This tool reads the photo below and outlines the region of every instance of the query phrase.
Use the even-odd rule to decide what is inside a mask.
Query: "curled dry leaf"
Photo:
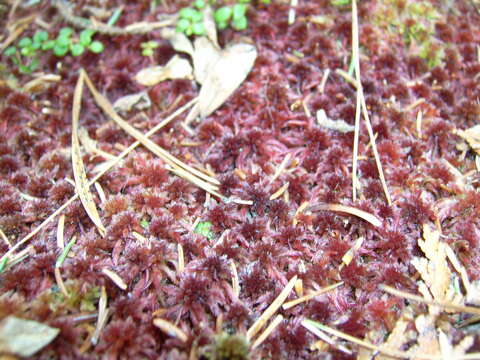
[[[150,107],[152,103],[150,98],[147,93],[147,92],[143,91],[138,93],[124,96],[116,100],[113,105],[114,110],[120,113],[125,113],[130,111],[133,109],[138,110],[142,110],[146,109]]]
[[[152,86],[157,84],[165,80],[172,79],[188,79],[192,78],[192,68],[189,62],[185,59],[181,58],[176,54],[165,66],[156,66],[143,69],[136,74],[135,80],[141,84],[147,86]]]
[[[213,10],[212,10],[211,6],[206,6],[203,10],[203,22],[208,39],[218,48],[219,48],[217,37],[217,33],[216,24],[214,18]]]
[[[13,316],[9,316],[0,321],[0,353],[5,353],[23,357],[29,357],[33,355],[38,351],[50,343],[59,334],[60,330],[35,321],[22,319]]]
[[[317,121],[317,123],[321,126],[331,130],[338,131],[343,133],[352,132],[355,130],[355,127],[347,123],[343,120],[332,120],[327,117],[326,113],[323,109],[319,109],[321,110],[318,110],[316,115]]]
[[[465,130],[456,130],[453,132],[463,138],[478,155],[480,155],[480,124]]]

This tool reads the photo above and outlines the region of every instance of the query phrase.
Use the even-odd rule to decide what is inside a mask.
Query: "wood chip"
[[[153,324],[165,333],[170,336],[175,337],[179,339],[183,342],[187,342],[188,338],[187,334],[182,330],[181,329],[170,322],[166,320],[160,318],[156,318],[153,320]]]
[[[81,105],[84,79],[83,72],[80,72],[79,78],[76,85],[74,95],[72,113],[72,162],[76,191],[89,217],[95,225],[102,237],[105,236],[106,230],[102,223],[92,195],[89,190],[88,182],[80,150],[80,145],[77,132]]]
[[[251,340],[278,309],[280,308],[286,299],[289,295],[294,286],[297,279],[297,275],[293,276],[289,282],[278,296],[272,303],[263,313],[252,326],[248,329],[246,337],[247,337],[247,340]]]
[[[377,227],[381,226],[382,222],[377,218],[373,215],[362,210],[349,206],[338,204],[317,204],[309,207],[308,209],[311,211],[318,211],[320,210],[341,212],[345,213],[359,217],[373,225]]]
[[[111,270],[107,268],[103,268],[102,271],[103,275],[104,274],[112,280],[120,289],[125,290],[127,289],[127,285],[124,281],[118,274]]]
[[[283,304],[282,309],[286,310],[299,304],[310,300],[317,296],[318,296],[334,289],[344,284],[342,283],[344,282],[338,282],[338,283],[325,287],[319,290],[313,292],[309,294]]]
[[[258,347],[275,329],[283,320],[283,316],[278,314],[275,318],[269,325],[265,330],[257,339],[253,344],[251,348],[252,350]]]

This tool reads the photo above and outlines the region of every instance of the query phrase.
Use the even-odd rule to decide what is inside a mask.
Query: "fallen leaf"
[[[442,302],[449,301],[452,299],[449,289],[451,280],[451,272],[448,266],[445,246],[444,242],[440,242],[440,232],[437,230],[433,230],[426,224],[423,225],[423,240],[418,238],[418,244],[420,248],[424,253],[427,258],[414,257],[411,262],[420,274],[423,280],[428,287],[432,295],[434,300]]]
[[[215,65],[221,56],[221,52],[208,38],[204,37],[199,37],[195,39],[194,46],[195,50],[193,56],[192,56],[194,68],[194,74],[195,78],[198,83],[203,84],[209,75]]]
[[[141,84],[147,86],[152,86],[169,79],[188,79],[192,78],[192,68],[188,60],[182,58],[176,55],[164,66],[159,66],[149,67],[141,70],[135,75],[135,80]]]
[[[203,10],[203,22],[205,29],[206,34],[208,38],[218,49],[219,47],[217,37],[217,29],[216,24],[214,18],[214,14],[211,6],[206,6]]]
[[[6,353],[24,357],[29,357],[50,343],[59,334],[60,330],[35,321],[22,319],[13,316],[9,316],[0,321],[0,353]]]
[[[84,75],[83,71],[81,71],[75,88],[72,111],[72,161],[76,191],[86,211],[90,218],[96,226],[100,234],[104,237],[106,230],[102,223],[92,195],[89,190],[88,182],[80,150],[80,145],[78,135],[78,126],[80,111],[82,94],[83,90]]]
[[[171,28],[166,28],[162,30],[162,37],[168,40],[174,49],[179,52],[183,52],[189,54],[193,59],[194,53],[194,49],[192,44],[188,37],[184,34],[178,32]]]
[[[200,115],[203,118],[209,115],[223,104],[228,97],[238,88],[248,75],[252,68],[257,55],[257,51],[254,45],[243,43],[239,43],[230,46],[221,52],[220,58],[216,61],[214,65],[208,67],[208,74],[205,79],[199,94],[198,106]]]

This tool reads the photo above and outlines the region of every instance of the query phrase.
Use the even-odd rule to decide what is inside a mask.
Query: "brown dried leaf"
[[[209,70],[199,94],[199,100],[198,104],[200,115],[203,118],[209,115],[223,104],[228,97],[238,88],[248,75],[252,68],[257,55],[257,51],[254,45],[243,43],[239,43],[230,46],[222,51],[220,58],[216,61],[214,65],[208,68]]]
[[[193,59],[194,53],[194,49],[192,44],[188,37],[185,34],[176,32],[173,28],[167,28],[162,30],[162,37],[168,40],[171,44],[174,49],[179,52],[183,52],[189,54]]]
[[[215,22],[213,12],[211,6],[206,6],[203,10],[203,22],[208,39],[218,48],[219,48],[217,37],[216,23]]]
[[[466,130],[455,130],[454,133],[455,133],[464,139],[476,153],[480,155],[480,124],[472,127]]]
[[[194,75],[197,82],[203,85],[205,81],[211,72],[213,68],[221,56],[221,52],[208,38],[204,37],[200,37],[195,40],[194,44],[195,50],[192,57],[194,66]]]
[[[176,54],[165,66],[159,66],[149,67],[141,70],[135,75],[135,80],[141,84],[147,86],[152,86],[157,84],[165,80],[172,79],[191,79],[193,70],[189,62],[185,59],[181,58]]]
[[[38,94],[43,92],[48,89],[50,85],[61,80],[61,76],[54,74],[43,74],[30,81],[23,86],[23,90],[28,93],[34,94]]]
[[[420,274],[423,280],[428,287],[432,295],[434,300],[442,302],[452,300],[451,292],[449,292],[451,277],[451,272],[448,266],[445,246],[444,242],[440,242],[440,232],[436,230],[432,230],[427,224],[424,224],[423,229],[423,236],[424,240],[418,238],[418,244],[427,258],[422,258],[416,257],[412,259],[412,264]]]
[[[88,180],[87,179],[85,169],[80,151],[80,145],[78,135],[78,127],[84,79],[83,72],[80,72],[79,78],[75,89],[73,102],[72,115],[72,161],[75,183],[76,191],[86,211],[90,218],[96,226],[100,234],[104,237],[106,230],[102,223],[92,195],[89,190]]]
[[[54,340],[61,330],[51,327],[35,321],[22,319],[13,316],[9,316],[0,321],[0,353],[4,353],[11,354],[23,357],[30,357]]]

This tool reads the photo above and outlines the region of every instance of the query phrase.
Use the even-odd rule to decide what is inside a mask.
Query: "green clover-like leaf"
[[[248,21],[246,17],[244,16],[233,20],[232,22],[232,26],[235,30],[240,31],[247,29],[248,25]]]
[[[214,19],[217,24],[217,25],[221,23],[226,24],[230,19],[232,15],[232,8],[228,6],[224,6],[216,10],[214,14]]]
[[[88,47],[91,52],[98,54],[104,51],[104,47],[103,43],[102,43],[98,41],[93,41]]]
[[[54,55],[58,57],[62,57],[66,55],[68,53],[69,49],[69,47],[68,46],[64,46],[60,44],[56,43],[54,47],[53,46],[53,51]]]
[[[69,27],[66,27],[62,28],[59,32],[59,36],[61,36],[70,37],[73,33],[73,29]]]
[[[7,48],[6,48],[4,52],[4,55],[8,57],[11,56],[15,55],[17,51],[16,47],[15,46],[11,46]]]
[[[79,36],[79,41],[84,47],[88,47],[91,44],[93,35],[95,34],[95,31],[90,29],[86,29],[82,31]]]
[[[73,57],[74,56],[79,56],[83,54],[85,50],[85,46],[79,43],[75,43],[77,44],[73,44],[70,48],[70,51]]]
[[[31,46],[32,44],[32,39],[29,37],[24,37],[18,42],[18,46],[21,48],[26,48]]]

